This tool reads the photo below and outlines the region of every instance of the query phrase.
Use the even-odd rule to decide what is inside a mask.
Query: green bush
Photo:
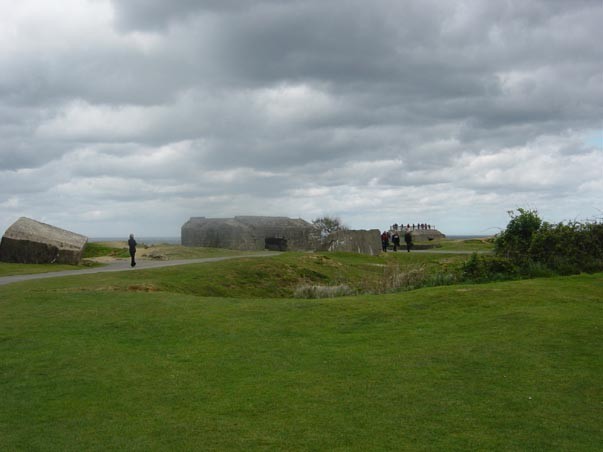
[[[529,251],[530,260],[542,263],[560,274],[572,274],[582,272],[594,272],[603,269],[603,224],[597,223],[587,223],[571,222],[567,224],[560,223],[555,225],[544,223],[534,236]]]
[[[497,255],[506,257],[517,264],[525,264],[529,258],[528,254],[532,241],[532,236],[541,228],[542,221],[535,210],[529,210],[518,208],[518,215],[512,211],[507,212],[512,217],[505,230],[498,234],[494,240],[495,252]]]
[[[515,277],[518,273],[517,269],[509,259],[502,257],[486,255],[480,255],[473,253],[471,257],[462,265],[462,277],[464,280],[477,282],[499,280],[509,279]]]
[[[506,258],[514,265],[518,267],[521,273],[527,276],[531,276],[554,273],[564,275],[586,272],[595,272],[603,269],[603,224],[598,222],[573,222],[553,224],[542,221],[535,210],[528,210],[519,208],[516,213],[509,212],[511,219],[506,229],[495,237],[495,254],[500,258]],[[486,271],[473,261],[466,270],[468,275]]]

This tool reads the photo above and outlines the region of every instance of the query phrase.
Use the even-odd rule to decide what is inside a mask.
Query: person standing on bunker
[[[136,263],[135,261],[136,247],[137,243],[135,239],[134,238],[134,234],[130,234],[128,242],[129,249],[129,253],[131,257],[131,267],[135,267]]]
[[[397,251],[398,248],[400,248],[400,237],[397,231],[395,231],[392,236],[393,247],[393,251]]]

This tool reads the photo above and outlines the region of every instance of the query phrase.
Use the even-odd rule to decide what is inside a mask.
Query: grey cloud
[[[244,11],[264,5],[283,5],[279,0],[264,0],[252,2],[244,0],[180,0],[176,2],[167,2],[160,0],[111,0],[117,13],[117,24],[120,29],[126,31],[131,30],[162,31],[172,23],[185,21],[191,17],[203,14],[226,13],[233,13]]]
[[[158,55],[160,59],[149,59],[137,49],[116,47],[104,48],[97,46],[92,54],[87,48],[72,49],[63,53],[47,55],[43,54],[29,56],[29,60],[9,61],[4,63],[4,68],[11,76],[5,79],[0,93],[7,103],[18,106],[35,104],[50,107],[63,102],[68,99],[81,98],[95,103],[152,105],[169,101],[182,86],[190,85],[194,77],[187,71],[178,70],[179,61],[174,61],[170,55]]]
[[[578,205],[570,190],[571,178],[582,177],[584,194],[594,200],[601,195],[596,168],[601,150],[584,141],[598,129],[603,114],[600,72],[603,9],[598,1],[392,1],[193,1],[114,1],[114,22],[93,22],[89,33],[78,34],[55,23],[48,32],[60,45],[21,41],[0,57],[0,170],[4,180],[0,200],[10,214],[46,212],[49,206],[73,213],[80,206],[100,223],[129,225],[115,219],[131,208],[146,219],[142,206],[167,209],[174,215],[239,213],[270,208],[275,214],[314,215],[325,209],[364,225],[365,217],[382,218],[397,214],[385,198],[404,196],[416,211],[462,224],[458,209],[480,208],[494,219],[492,204],[504,211],[531,197],[555,213],[555,196],[570,205]],[[83,218],[77,224],[93,228],[94,221]],[[518,162],[503,159],[514,155]]]

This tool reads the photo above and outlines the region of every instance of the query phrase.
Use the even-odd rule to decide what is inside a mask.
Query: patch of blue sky
[[[595,146],[600,149],[603,149],[603,129],[600,130],[586,135],[584,139],[586,144],[590,146]]]

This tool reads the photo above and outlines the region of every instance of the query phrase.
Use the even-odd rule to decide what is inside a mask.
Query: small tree
[[[517,210],[518,214],[512,211],[507,212],[511,218],[505,230],[497,235],[494,242],[495,248],[495,254],[506,257],[517,263],[524,263],[528,258],[533,235],[540,229],[542,222],[536,210],[529,210],[518,208]]]
[[[319,217],[312,221],[312,223],[320,232],[322,236],[326,236],[333,232],[347,229],[343,224],[340,219],[336,217],[325,216],[323,217]]]

